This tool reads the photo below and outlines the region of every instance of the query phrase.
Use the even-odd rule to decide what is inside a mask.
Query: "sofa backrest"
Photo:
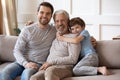
[[[16,43],[17,37],[18,36],[12,36],[0,35],[0,61],[4,62],[9,61],[15,61],[15,59],[13,55],[13,51],[15,43]]]
[[[105,41],[97,41],[97,43],[96,50],[99,55],[100,66],[107,66],[109,68],[119,68],[120,70],[120,40],[107,40]]]
[[[108,40],[104,41],[97,41],[97,43],[96,50],[99,56],[99,60],[100,64],[98,65],[103,66],[107,66],[109,68],[119,68],[120,70],[120,40]],[[16,43],[17,37],[18,36],[10,36],[0,35],[0,61],[15,61],[15,59],[13,55],[13,51],[15,43]]]

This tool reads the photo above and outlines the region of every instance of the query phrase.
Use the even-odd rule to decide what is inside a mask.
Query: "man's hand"
[[[92,35],[91,37],[91,42],[94,48],[95,48],[95,47],[97,44],[96,40]]]
[[[51,67],[51,64],[47,62],[46,62],[38,69],[41,70],[46,70],[50,65]]]
[[[25,68],[29,68],[38,69],[38,65],[36,63],[30,62],[26,64],[25,67]]]
[[[25,24],[27,26],[33,24],[35,22],[30,20]]]

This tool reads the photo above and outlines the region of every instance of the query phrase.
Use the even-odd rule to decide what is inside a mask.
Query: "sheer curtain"
[[[15,1],[17,0],[1,0],[2,2],[3,18],[4,34],[5,33],[7,35],[16,35],[16,31],[15,33],[14,29],[17,28],[18,24],[17,26],[17,20],[16,7],[16,2]]]
[[[0,34],[3,34],[3,18],[2,15],[3,17],[2,10],[2,5],[0,0]]]

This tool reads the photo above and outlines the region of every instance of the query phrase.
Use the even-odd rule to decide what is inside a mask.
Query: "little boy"
[[[76,18],[72,18],[70,21],[70,27],[71,31],[73,34],[77,34],[78,36],[75,38],[67,38],[60,35],[58,34],[60,33],[57,33],[57,37],[59,40],[73,43],[79,43],[80,41],[81,45],[81,48],[80,59],[78,63],[77,63],[73,69],[73,71],[74,75],[78,76],[83,75],[94,75],[98,73],[100,73],[104,75],[108,75],[109,73],[109,72],[106,67],[107,66],[98,67],[99,59],[98,61],[98,56],[94,48],[93,48],[90,38],[91,40],[89,32],[86,30],[85,29],[85,23],[81,18],[77,17],[74,17]]]

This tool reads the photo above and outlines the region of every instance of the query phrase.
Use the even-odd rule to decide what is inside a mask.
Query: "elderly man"
[[[31,77],[31,80],[42,80],[41,76],[44,74],[46,75],[42,77],[44,78],[42,79],[49,80],[60,80],[66,77],[72,76],[72,70],[74,63],[75,65],[77,61],[79,56],[80,51],[81,47],[80,49],[80,44],[76,44],[60,41],[56,38],[53,42],[50,50],[50,53],[47,59],[46,63],[43,64],[39,70],[38,73],[37,73]],[[72,34],[70,34],[69,29],[68,23],[69,21],[69,16],[67,12],[63,10],[60,10],[55,12],[53,17],[54,19],[56,30],[60,32],[61,35],[68,37],[76,37],[76,35]],[[43,74],[42,72],[43,70]]]

